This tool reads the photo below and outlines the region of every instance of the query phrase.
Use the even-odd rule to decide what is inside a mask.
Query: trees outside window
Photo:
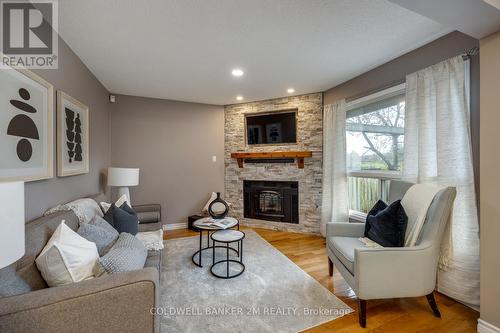
[[[350,210],[367,213],[378,199],[386,199],[388,184],[387,179],[398,178],[403,164],[405,109],[405,99],[404,90],[396,93],[392,92],[386,96],[379,94],[372,100],[368,97],[368,101],[348,110],[346,123],[347,165],[349,176],[348,185]]]

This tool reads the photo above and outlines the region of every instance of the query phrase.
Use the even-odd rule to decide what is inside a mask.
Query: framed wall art
[[[89,173],[89,108],[78,100],[59,90],[57,93],[57,175],[61,177]]]
[[[43,79],[29,70],[21,69],[14,69],[3,65],[0,69],[0,175],[0,181],[32,181],[53,178],[53,86]]]

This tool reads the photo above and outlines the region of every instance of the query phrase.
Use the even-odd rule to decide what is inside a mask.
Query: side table
[[[197,267],[202,267],[202,252],[209,249],[213,249],[214,243],[210,241],[210,234],[218,230],[229,229],[236,227],[239,231],[239,222],[236,218],[228,217],[223,218],[225,219],[216,220],[210,217],[205,217],[195,221],[193,225],[199,233],[199,248],[192,256],[192,261]],[[207,234],[207,243],[205,247],[203,245],[203,234],[205,231]],[[216,222],[225,224],[225,228],[218,227],[220,226],[212,224]],[[239,255],[239,250],[229,247],[229,249]],[[215,246],[221,248],[226,248],[226,246]]]

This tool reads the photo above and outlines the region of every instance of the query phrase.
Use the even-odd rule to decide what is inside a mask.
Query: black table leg
[[[210,242],[211,236],[210,231],[214,232],[218,230],[210,230],[197,228],[200,234],[199,237],[199,250],[194,253],[193,254],[191,258],[193,263],[194,264],[199,267],[203,267],[202,264],[202,253],[204,250],[208,250],[212,248],[213,247],[225,248],[229,247],[229,251],[234,251],[237,256],[239,256],[239,243],[238,246],[238,251],[237,249],[230,246],[218,245],[214,245],[216,244],[212,239],[212,242]],[[206,231],[207,233],[207,245],[205,248],[203,245],[203,232]],[[233,228],[237,226],[239,230],[239,224],[238,224],[230,228]],[[196,257],[198,257],[198,262],[196,262]]]
[[[202,260],[201,258],[202,256],[202,233],[203,233],[201,229],[200,231],[199,248],[199,263],[198,263],[201,268],[202,264]]]
[[[244,233],[242,239],[231,241],[218,241],[226,245],[218,246],[216,241],[212,237],[213,251],[213,258],[212,265],[210,271],[212,275],[218,278],[225,279],[229,279],[237,277],[241,275],[245,270],[245,266],[243,263],[243,243]],[[215,247],[226,248],[226,258],[218,260],[215,260]],[[221,273],[220,275],[215,272],[214,269],[218,264],[224,265],[225,263],[226,269],[226,274]],[[238,273],[231,274],[230,269],[230,262],[234,264],[238,264],[241,269]],[[236,252],[236,258],[232,259],[230,257],[230,250]],[[238,251],[233,247],[229,245],[235,242],[239,244],[237,244]]]
[[[226,246],[227,246],[226,250],[227,256],[226,255],[227,263],[227,270],[226,275],[228,279],[229,277],[229,243],[227,243]]]
[[[212,265],[216,264],[215,263],[215,250],[216,246],[214,245],[216,245],[215,241],[212,241],[213,247],[212,246],[213,252],[213,257],[212,255],[213,261]]]

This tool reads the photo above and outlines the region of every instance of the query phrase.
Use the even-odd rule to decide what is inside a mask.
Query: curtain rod
[[[462,56],[463,60],[467,60],[471,58],[473,56],[475,56],[479,54],[479,47],[475,47],[468,49]]]
[[[348,97],[345,99],[347,103],[352,101],[372,94],[378,92],[405,82],[405,78],[400,80],[394,81],[381,87],[367,91]],[[475,47],[468,49],[464,54],[463,52],[462,57],[464,61],[469,59],[473,56],[475,56],[479,54],[479,47]]]

